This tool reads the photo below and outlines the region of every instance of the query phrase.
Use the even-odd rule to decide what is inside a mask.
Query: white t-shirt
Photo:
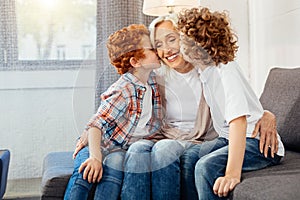
[[[246,137],[251,137],[253,131],[257,122],[262,116],[264,111],[258,98],[245,78],[236,62],[231,62],[225,65],[221,64],[218,68],[213,66],[206,68],[201,74],[200,78],[203,84],[203,88],[204,96],[210,109],[214,127],[220,137],[229,138],[229,122],[241,116],[246,115],[247,121]],[[279,136],[278,134],[279,149],[277,154],[283,156],[284,154],[284,148]],[[259,140],[259,135],[257,137]]]
[[[202,89],[198,71],[194,69],[187,73],[180,73],[163,65],[162,67],[154,71],[158,76],[164,80],[165,89],[166,109],[166,113],[165,120],[167,124],[171,127],[175,127],[181,130],[189,132],[194,128],[195,121],[200,101]]]
[[[152,93],[151,88],[148,83],[145,85],[146,89],[143,99],[142,104],[143,102],[142,109],[142,110],[140,118],[134,133],[132,134],[132,138],[142,138],[145,136],[149,135],[149,131],[146,126],[146,125],[149,121],[151,119],[152,113]]]

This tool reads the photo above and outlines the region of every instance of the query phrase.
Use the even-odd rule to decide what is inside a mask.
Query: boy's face
[[[141,42],[141,45],[144,50],[145,58],[139,59],[139,61],[144,69],[155,69],[160,67],[161,65],[158,57],[152,46],[150,41],[150,37],[146,35],[144,35]]]
[[[181,34],[180,37],[180,51],[184,59],[189,62],[195,66],[196,62],[196,53],[194,47],[195,49],[195,42],[191,39],[183,34]]]
[[[193,65],[202,69],[204,68],[202,67],[206,67],[202,59],[211,60],[211,58],[205,49],[204,49],[191,38],[181,33],[180,38],[180,51],[184,59],[189,62]]]

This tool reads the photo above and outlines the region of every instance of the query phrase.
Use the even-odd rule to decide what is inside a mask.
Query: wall
[[[300,48],[300,0],[263,0],[265,1],[256,0],[254,1],[249,1],[250,19],[250,27],[251,37],[249,42],[251,51],[250,53],[251,63],[250,72],[251,70],[250,78],[252,86],[259,96],[263,90],[263,86],[270,68],[277,66],[289,67],[300,66],[299,54]]]
[[[257,95],[260,96],[269,71],[273,66],[290,67],[300,66],[299,54],[300,48],[300,0],[242,0],[238,1],[234,0],[201,0],[200,2],[201,6],[206,6],[214,10],[227,10],[231,19],[231,24],[238,36],[239,40],[238,39],[239,48],[237,56],[237,61],[244,72]]]
[[[55,151],[72,151],[74,148],[75,141],[86,122],[92,113],[94,108],[94,84],[95,70],[81,68],[77,70],[28,71],[0,71],[0,127],[1,131],[0,148],[8,148],[11,152],[11,159],[8,179],[15,179],[41,177],[42,171],[42,162],[45,155],[50,152]]]
[[[200,3],[201,6],[207,7],[214,11],[228,11],[228,14],[231,22],[231,26],[238,37],[238,45],[239,47],[236,60],[237,62],[244,72],[245,76],[250,77],[249,74],[249,61],[250,63],[249,56],[249,30],[248,23],[249,25],[248,8],[248,1],[246,0],[238,0],[240,1],[232,0],[201,0]]]

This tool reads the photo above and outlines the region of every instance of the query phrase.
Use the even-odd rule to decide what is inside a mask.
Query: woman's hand
[[[256,137],[259,132],[260,134],[260,152],[263,153],[266,158],[268,154],[269,147],[271,147],[271,156],[274,157],[274,152],[275,154],[278,150],[277,130],[276,129],[276,118],[274,114],[268,111],[265,111],[261,119],[258,121],[252,134],[253,139],[254,138]]]
[[[76,156],[81,149],[88,145],[88,136],[87,131],[84,131],[81,136],[81,137],[78,138],[75,149],[73,154],[73,158],[74,160]]]

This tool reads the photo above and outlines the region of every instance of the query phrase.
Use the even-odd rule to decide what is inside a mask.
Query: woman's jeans
[[[122,190],[121,195],[121,199],[128,200],[151,200],[149,199],[158,200],[175,200],[180,199],[180,163],[179,158],[184,151],[184,146],[177,142],[179,141],[166,139],[154,143],[148,140],[141,140],[132,144],[127,151],[124,162],[125,170]]]
[[[117,152],[112,152],[105,156],[103,163],[103,174],[100,182],[96,184],[96,187],[94,199],[101,200],[115,200],[119,199],[122,183],[124,173],[123,172],[123,163],[125,152],[123,151],[115,151]],[[83,172],[78,173],[78,169],[83,162],[89,158],[89,151],[88,146],[79,151],[75,159],[74,164],[74,170],[72,175],[68,183],[64,198],[66,200],[83,200],[87,199],[90,191],[94,183],[90,183],[86,180],[83,179]]]
[[[182,199],[222,199],[215,195],[212,189],[215,181],[219,177],[224,176],[226,168],[228,157],[228,140],[224,138],[217,138],[217,139],[200,144],[192,147],[185,151],[181,159],[182,197]],[[280,162],[281,156],[275,155],[273,159],[270,155],[270,150],[267,159],[259,150],[259,140],[252,138],[246,138],[246,147],[244,159],[242,169],[243,172],[256,170],[264,168],[270,166],[278,164]]]

